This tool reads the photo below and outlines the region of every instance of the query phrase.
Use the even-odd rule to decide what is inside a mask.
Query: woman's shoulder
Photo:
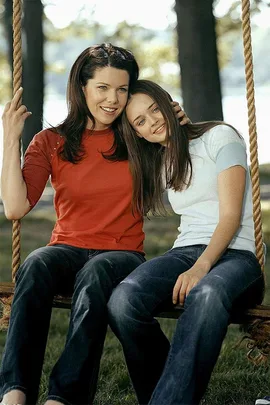
[[[35,146],[47,151],[52,151],[57,149],[60,144],[61,146],[64,141],[63,138],[56,130],[50,128],[48,129],[44,129],[39,132],[34,136],[30,146]]]
[[[226,139],[227,140],[238,141],[242,142],[244,140],[243,139],[240,133],[232,126],[228,124],[222,123],[221,123],[214,126],[203,134],[204,139],[222,138]]]
[[[33,140],[44,144],[51,145],[58,141],[62,140],[62,136],[55,130],[51,128],[47,128],[49,129],[44,129],[39,132],[34,136]]]
[[[35,134],[26,151],[26,156],[30,156],[32,155],[36,157],[41,156],[45,157],[50,160],[58,149],[63,143],[63,139],[60,134],[53,130],[54,129],[44,129],[39,132]]]
[[[227,124],[222,123],[215,126],[204,133],[201,138],[211,149],[211,147],[216,148],[220,148],[227,145],[228,144],[233,143],[237,143],[242,144],[245,148],[246,146],[245,142],[244,140],[240,133],[233,127]]]

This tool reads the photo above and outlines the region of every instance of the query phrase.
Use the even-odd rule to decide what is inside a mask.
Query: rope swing
[[[253,74],[253,63],[251,39],[250,12],[250,0],[242,0],[242,28],[245,68],[246,84],[246,97],[247,101],[249,136],[250,150],[252,194],[253,207],[254,229],[256,251],[256,255],[263,271],[264,271],[264,255],[262,229],[262,221],[260,197],[259,171],[257,138],[254,83]],[[246,324],[245,329],[248,334],[249,343],[248,344],[248,357],[257,363],[265,360],[270,352],[270,306],[259,305],[254,308],[246,311],[240,314],[233,314],[232,323]],[[13,295],[15,277],[20,264],[20,232],[21,224],[19,220],[15,220],[12,226],[12,282],[6,283],[0,283],[0,300],[3,305],[3,315],[0,321],[0,330],[6,330],[8,326]],[[13,0],[13,95],[21,87],[22,79],[22,47],[21,42],[22,8],[22,0]],[[70,308],[71,297],[55,296],[53,303],[54,307],[66,308]],[[160,317],[174,318],[178,318],[183,311],[181,307],[176,307],[172,311],[159,314]],[[259,355],[254,358],[253,354],[255,350],[259,351]]]
[[[250,148],[250,164],[252,188],[253,211],[254,229],[256,251],[256,255],[263,271],[264,269],[264,253],[263,246],[262,223],[260,196],[259,169],[258,157],[257,136],[256,114],[255,103],[254,79],[253,70],[253,62],[251,36],[250,15],[250,0],[242,0],[242,26],[243,46],[245,66],[246,84],[246,92],[248,115],[249,138]]]
[[[22,12],[22,4],[21,0],[13,0],[13,96],[20,87],[21,87],[22,83],[22,42],[21,38]],[[21,237],[20,239],[21,221],[19,220],[13,220],[12,224],[12,281],[14,284],[16,273],[20,265],[20,255]],[[0,330],[5,330],[8,328],[11,306],[13,295],[8,295],[1,298],[1,291],[2,289],[0,285],[0,299],[3,305],[3,313],[2,318],[0,321]],[[19,107],[22,102],[21,98],[18,103]]]

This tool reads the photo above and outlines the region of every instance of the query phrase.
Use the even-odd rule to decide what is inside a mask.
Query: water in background
[[[269,123],[269,115],[270,95],[269,91],[265,92],[264,89],[256,89],[256,110],[257,124],[258,146],[258,150],[259,164],[270,163],[270,146]],[[244,91],[239,95],[228,95],[223,98],[223,106],[224,120],[237,128],[243,136],[247,144],[249,144],[248,123],[246,101],[245,93]],[[55,125],[61,122],[65,118],[67,110],[65,100],[51,99],[44,103],[44,127],[48,126],[50,124]],[[0,130],[0,170],[2,163],[2,124]],[[0,106],[0,113],[2,116],[3,106]]]

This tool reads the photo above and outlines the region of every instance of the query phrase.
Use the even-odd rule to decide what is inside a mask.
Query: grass
[[[205,405],[254,405],[255,399],[270,393],[270,375],[268,366],[256,366],[249,362],[246,356],[247,352],[245,344],[236,347],[242,335],[238,325],[231,325],[225,338],[219,358],[214,371],[205,397],[202,402]],[[107,336],[101,366],[98,390],[94,405],[135,405],[137,402],[129,380],[120,345],[109,329]],[[48,376],[63,348],[69,320],[69,310],[54,309],[53,312],[41,382],[39,403],[43,402],[46,396]],[[164,218],[155,217],[145,221],[146,242],[145,247],[148,259],[162,253],[171,247],[172,242],[177,234],[178,219],[175,215]],[[54,215],[50,212],[33,211],[22,222],[22,261],[33,250],[47,243],[54,221]],[[10,281],[11,243],[11,225],[4,217],[0,215],[0,241],[1,245],[0,266],[0,275],[1,281]],[[270,249],[270,210],[263,210],[263,221],[266,241]],[[168,338],[172,338],[176,320],[160,319],[162,327]],[[1,332],[0,337],[0,359],[2,354],[7,333]],[[270,303],[270,289],[266,289],[265,303]],[[270,256],[266,270],[266,278],[270,279]]]

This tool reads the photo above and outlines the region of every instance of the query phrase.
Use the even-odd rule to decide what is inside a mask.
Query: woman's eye
[[[143,125],[145,121],[145,119],[140,120],[137,124],[139,126]]]
[[[153,110],[154,113],[159,112],[159,110],[160,112],[159,107],[155,107]]]
[[[106,90],[108,88],[105,86],[98,86],[98,88],[102,90]]]
[[[126,88],[120,88],[119,91],[123,93],[125,93],[129,90]]]

